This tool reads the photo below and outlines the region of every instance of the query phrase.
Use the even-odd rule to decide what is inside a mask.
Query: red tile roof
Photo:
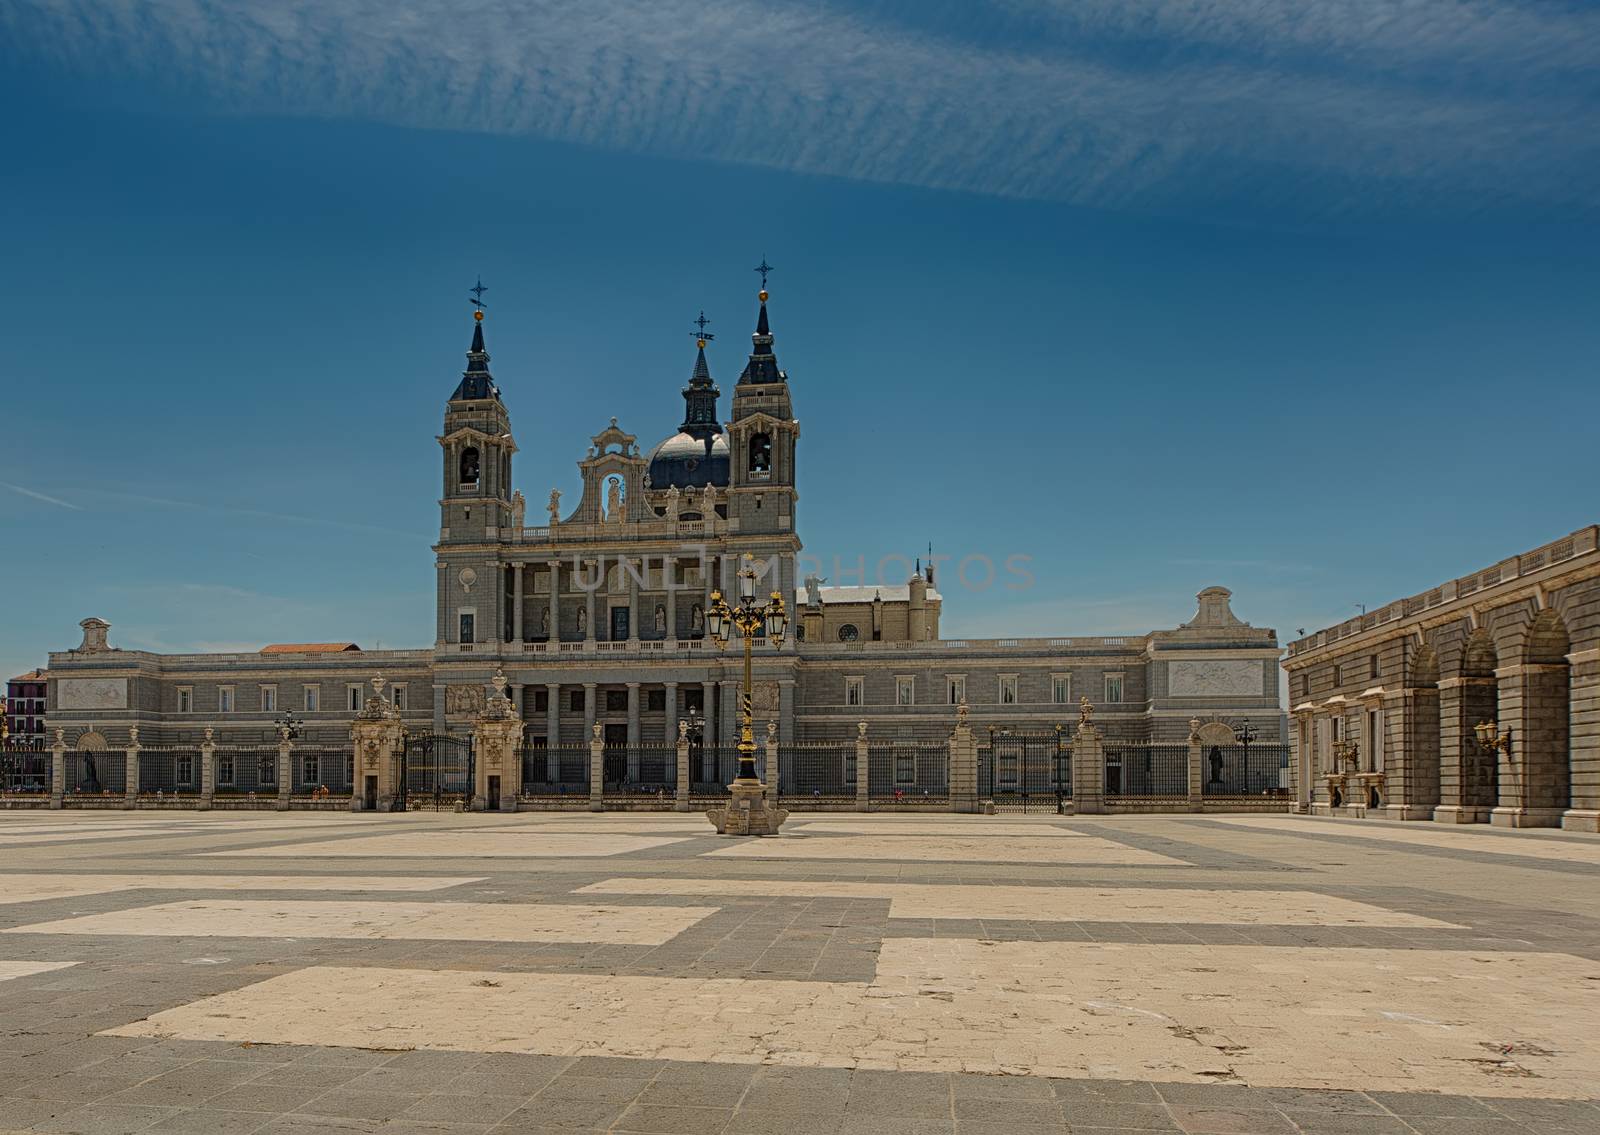
[[[22,674],[10,679],[11,682],[37,682],[47,680],[48,675],[46,670],[39,668],[32,671]]]
[[[357,651],[361,649],[356,643],[340,643],[273,644],[261,648],[260,654],[277,654],[330,653]]]

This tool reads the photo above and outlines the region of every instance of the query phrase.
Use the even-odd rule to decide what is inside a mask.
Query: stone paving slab
[[[607,1055],[698,1061],[1046,1076],[1099,1076],[1203,1082],[1222,1075],[1265,1086],[1472,1092],[1493,1075],[1506,1095],[1591,1096],[1600,1045],[1591,1023],[1600,1012],[1600,985],[1590,967],[1562,955],[1347,949],[1272,949],[899,939],[885,942],[872,984],[681,979],[313,967],[160,1013],[107,1034],[378,1048],[407,1044],[439,1049],[555,1055]]]
[[[1,929],[4,934],[68,934],[185,937],[261,937],[403,939],[512,942],[600,942],[660,946],[717,910],[703,906],[614,907],[597,905],[307,901],[235,899],[176,902]]]
[[[807,836],[799,834],[737,843],[704,853],[709,857],[814,860],[876,860],[982,862],[1005,862],[1017,859],[1038,864],[1079,865],[1159,865],[1165,867],[1189,866],[1181,860],[1090,835],[1072,839],[954,835],[944,836]]]
[[[31,875],[0,875],[0,905],[134,890],[221,891],[249,891],[430,892],[483,881],[483,876],[404,877],[400,876],[326,876],[266,875],[136,874],[114,875],[35,874]]]
[[[1207,817],[1213,822],[1260,831],[1374,840],[1461,851],[1574,863],[1600,865],[1600,840],[1577,838],[1557,840],[1535,836],[1432,826],[1407,826],[1301,817]]]
[[[666,878],[615,878],[578,888],[579,894],[816,896],[830,898],[884,899],[890,903],[890,917],[1038,921],[1081,921],[1249,925],[1426,927],[1460,929],[1456,924],[1306,891],[1098,887],[1036,887],[869,883],[842,881],[734,880],[701,880]]]
[[[281,844],[208,852],[212,856],[228,857],[385,858],[401,856],[416,856],[428,858],[545,858],[610,856],[621,855],[680,842],[682,837],[648,836],[620,833],[557,833],[511,828],[477,831],[448,831],[359,836],[344,840]]]

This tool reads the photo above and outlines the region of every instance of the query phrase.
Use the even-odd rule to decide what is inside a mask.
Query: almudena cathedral
[[[1107,745],[1106,794],[1187,794],[1182,755],[1198,721],[1222,728],[1204,785],[1246,796],[1281,794],[1287,781],[1275,632],[1236,618],[1226,588],[1205,587],[1187,624],[1117,637],[943,639],[935,565],[909,564],[900,583],[847,586],[799,577],[801,433],[791,379],[779,366],[763,287],[750,350],[724,423],[703,340],[682,393],[682,422],[647,449],[614,418],[587,441],[572,490],[541,493],[532,518],[513,478],[517,451],[507,399],[491,372],[481,309],[437,439],[441,490],[434,644],[420,650],[360,650],[354,643],[274,644],[257,653],[171,655],[115,648],[109,622],[86,618],[80,647],[50,655],[47,716],[54,747],[67,753],[54,785],[57,798],[204,796],[218,805],[264,796],[345,799],[353,808],[394,806],[396,795],[464,788],[490,722],[520,754],[478,792],[493,808],[588,798],[592,789],[635,801],[675,794],[682,786],[676,749],[688,742],[692,786],[714,793],[731,778],[744,652],[738,636],[721,647],[706,631],[714,591],[732,597],[743,564],[760,571],[760,595],[784,599],[791,631],[780,644],[755,640],[752,702],[764,773],[796,801],[854,797],[859,778],[872,794],[933,801],[948,791],[947,742],[960,715],[983,746],[987,794],[1069,795],[1072,727],[1089,713]],[[352,737],[362,719],[393,729],[403,771],[373,792]],[[590,747],[603,748],[602,786],[592,784]],[[857,777],[856,754],[870,749],[871,777]]]

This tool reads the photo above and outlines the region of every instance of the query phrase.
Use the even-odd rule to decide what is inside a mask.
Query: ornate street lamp
[[[738,745],[739,767],[736,783],[759,785],[755,767],[756,744],[753,733],[752,662],[754,638],[761,633],[774,648],[781,647],[786,634],[788,617],[781,593],[773,590],[766,605],[758,605],[756,600],[757,574],[752,566],[753,556],[747,552],[744,557],[746,564],[738,573],[738,604],[730,607],[719,591],[712,591],[707,617],[708,632],[719,648],[725,648],[735,629],[742,638],[744,646],[744,669],[741,703],[742,727]]]
[[[1499,752],[1511,754],[1511,730],[1500,731],[1496,722],[1484,719],[1473,727],[1479,745],[1490,753]]]

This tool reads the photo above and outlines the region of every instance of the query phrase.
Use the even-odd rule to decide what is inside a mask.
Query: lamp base
[[[736,780],[730,787],[730,797],[727,806],[709,809],[706,815],[719,834],[749,836],[776,835],[789,814],[787,810],[774,807],[767,801],[765,786],[758,781],[748,783]]]

